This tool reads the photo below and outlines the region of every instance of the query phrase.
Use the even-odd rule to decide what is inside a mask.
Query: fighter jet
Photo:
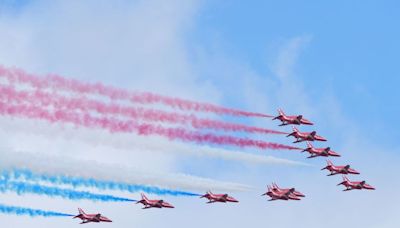
[[[343,181],[337,185],[343,185],[347,188],[342,191],[349,191],[355,189],[359,190],[366,189],[371,190],[375,190],[375,188],[370,185],[365,182],[367,181],[350,181],[347,177],[343,175]]]
[[[276,120],[277,119],[281,121],[283,123],[278,126],[283,126],[291,124],[296,125],[302,125],[300,124],[309,125],[313,125],[313,123],[306,119],[304,119],[302,115],[292,116],[288,116],[280,109],[278,109],[278,111],[279,115],[273,118],[272,120]]]
[[[209,191],[204,195],[199,198],[207,198],[209,201],[206,203],[212,203],[219,202],[223,203],[230,202],[235,202],[235,203],[239,202],[239,201],[232,197],[227,194],[214,194],[210,191]]]
[[[293,194],[293,192],[296,190],[292,189],[288,189],[290,190],[286,192],[279,192],[275,190],[273,190],[273,188],[268,185],[268,190],[266,193],[262,194],[262,196],[267,195],[272,198],[268,200],[270,201],[279,200],[301,200],[300,198]]]
[[[162,207],[169,208],[175,208],[172,205],[162,200],[150,200],[142,193],[141,195],[142,199],[140,201],[136,202],[136,204],[141,203],[145,206],[141,209],[158,208],[164,208]]]
[[[326,169],[330,171],[330,175],[329,173],[328,176],[336,175],[337,174],[360,174],[359,172],[351,168],[350,169],[350,165],[341,166],[337,166],[333,165],[333,163],[329,160],[327,160],[327,166],[321,169],[322,170]]]
[[[314,148],[312,144],[309,142],[307,142],[307,146],[309,146],[301,152],[306,152],[310,153],[310,156],[307,158],[312,158],[321,156],[325,157],[332,156],[336,157],[340,157],[340,154],[337,153],[331,150],[330,147],[322,148]]]
[[[295,127],[291,127],[293,128],[293,132],[287,135],[287,137],[292,136],[296,138],[296,139],[297,140],[292,143],[297,143],[305,141],[327,141],[326,139],[316,134],[316,131],[308,132],[299,132],[299,130]]]
[[[305,195],[300,192],[295,190],[295,188],[285,189],[279,187],[276,183],[272,183],[272,187],[271,189],[276,192],[284,193],[289,192],[291,191],[293,195],[300,197],[305,197]]]
[[[112,222],[111,220],[106,217],[105,217],[100,214],[87,214],[80,208],[78,208],[79,214],[73,217],[74,218],[78,218],[82,220],[83,221],[79,224],[83,224],[93,222],[97,223],[102,222]]]

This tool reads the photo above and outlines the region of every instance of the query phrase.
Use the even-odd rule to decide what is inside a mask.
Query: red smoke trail
[[[48,106],[50,105],[57,109],[64,109],[71,110],[75,109],[83,111],[89,111],[93,110],[104,115],[108,114],[125,116],[135,120],[140,119],[148,121],[153,121],[166,122],[178,124],[189,124],[195,128],[204,128],[229,131],[243,131],[252,133],[275,134],[288,134],[284,132],[249,126],[207,119],[200,119],[193,115],[188,115],[176,113],[172,113],[159,110],[139,108],[130,107],[126,107],[116,104],[108,104],[98,101],[85,98],[69,98],[54,94],[43,92],[37,90],[33,92],[16,91],[12,86],[4,86],[0,85],[0,97],[6,98],[6,101],[23,102],[28,102],[34,104],[38,104],[42,106]]]
[[[51,123],[70,123],[79,126],[83,126],[89,128],[100,128],[108,130],[111,132],[118,132],[135,133],[139,135],[156,135],[165,137],[171,140],[178,139],[185,141],[199,143],[211,143],[221,145],[228,145],[242,147],[254,147],[260,149],[279,149],[300,150],[300,148],[279,144],[244,138],[241,138],[229,136],[222,136],[211,134],[203,134],[196,132],[190,131],[180,128],[167,128],[160,126],[149,124],[139,124],[133,121],[122,121],[111,118],[101,117],[94,117],[87,113],[83,114],[71,111],[61,110],[50,111],[35,105],[27,105],[23,104],[17,105],[13,105],[0,101],[0,115],[8,115],[33,119],[38,119],[47,121]]]
[[[27,73],[20,69],[10,68],[6,68],[0,65],[0,77],[4,77],[8,80],[12,82],[26,83],[37,88],[46,88],[51,87],[59,89],[68,90],[80,93],[90,93],[105,96],[111,99],[129,100],[134,103],[147,104],[160,103],[177,109],[206,112],[210,112],[218,114],[224,114],[236,116],[257,117],[272,117],[272,116],[260,113],[249,112],[223,107],[212,104],[192,101],[159,95],[147,92],[131,92],[113,87],[104,85],[100,83],[86,83],[73,79],[69,79],[56,75],[49,75],[42,77]]]

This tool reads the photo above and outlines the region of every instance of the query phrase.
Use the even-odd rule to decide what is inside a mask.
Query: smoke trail
[[[55,140],[60,140],[66,143],[71,143],[78,145],[96,147],[105,147],[106,150],[110,149],[120,153],[130,152],[134,150],[140,152],[170,154],[176,154],[185,156],[189,155],[199,157],[208,157],[244,163],[268,165],[280,165],[303,166],[310,166],[308,164],[301,162],[270,156],[245,152],[238,150],[230,150],[203,145],[192,145],[174,141],[169,141],[165,138],[153,136],[151,137],[138,136],[133,138],[131,134],[116,134],[112,135],[100,130],[96,130],[84,128],[77,129],[71,126],[64,126],[50,125],[45,122],[36,121],[27,119],[21,119],[15,120],[11,117],[0,117],[0,137],[5,137],[11,134],[15,135],[20,138],[24,138],[28,137],[32,140],[46,142],[50,147]],[[43,150],[47,147],[43,144],[43,149],[39,148],[38,150]]]
[[[260,149],[277,149],[300,150],[302,149],[300,148],[281,144],[249,139],[230,136],[221,136],[210,133],[206,134],[190,131],[180,128],[170,128],[149,124],[141,124],[131,121],[120,121],[115,119],[103,117],[94,117],[88,114],[82,114],[75,112],[61,110],[57,110],[52,112],[37,106],[31,105],[10,105],[0,101],[0,115],[7,115],[29,118],[45,120],[52,123],[58,122],[65,123],[70,123],[78,126],[82,126],[90,128],[100,128],[108,130],[111,132],[120,132],[135,133],[139,135],[156,135],[165,137],[171,140],[178,139],[183,141],[199,143],[211,143],[219,145],[228,145],[242,147],[254,147]]]
[[[57,212],[40,210],[36,209],[26,208],[13,206],[9,206],[1,204],[0,205],[0,213],[7,214],[23,215],[27,215],[33,217],[39,216],[48,217],[59,217],[74,216],[74,215]]]
[[[72,79],[68,79],[57,75],[50,75],[42,77],[27,73],[20,69],[12,68],[7,68],[0,65],[0,77],[4,77],[11,82],[26,83],[37,88],[47,88],[51,87],[64,90],[69,90],[74,92],[87,94],[90,93],[104,96],[111,99],[128,100],[133,103],[148,104],[158,103],[182,110],[189,110],[203,112],[210,112],[218,114],[224,114],[236,116],[257,117],[272,117],[272,116],[264,114],[252,112],[248,112],[219,106],[212,104],[192,101],[164,96],[146,92],[130,92],[126,90],[115,88],[110,86],[106,86],[100,83],[93,84],[87,83]]]
[[[13,87],[9,86],[0,85],[0,98],[9,102],[27,102],[44,106],[51,106],[57,109],[64,109],[71,110],[76,109],[87,112],[93,110],[104,115],[108,114],[125,116],[131,119],[140,119],[148,121],[152,121],[165,122],[179,124],[190,125],[195,128],[202,128],[229,131],[242,131],[251,133],[274,134],[289,134],[284,132],[262,128],[226,122],[215,120],[198,118],[193,115],[188,115],[177,113],[173,113],[160,110],[139,108],[137,107],[126,107],[116,104],[107,104],[103,102],[89,99],[83,97],[73,98],[64,97],[53,93],[52,94],[36,90],[34,92],[16,91]]]
[[[130,184],[111,181],[105,181],[97,180],[92,178],[70,177],[62,175],[54,176],[56,175],[50,175],[40,174],[34,173],[28,170],[16,169],[12,171],[3,171],[1,176],[5,179],[22,179],[28,181],[40,181],[47,182],[52,184],[61,185],[69,185],[75,187],[88,187],[95,188],[103,190],[115,190],[131,192],[131,193],[144,192],[151,194],[162,195],[185,196],[200,196],[200,194],[193,193],[181,191],[162,189],[156,187],[150,186],[136,185]],[[109,201],[133,201],[133,200],[109,196],[105,197],[106,196],[101,195],[101,197],[97,196],[91,197],[96,199],[101,198],[112,199]],[[0,192],[1,190],[1,180],[0,182]]]
[[[56,187],[43,186],[38,184],[30,184],[28,183],[11,181],[4,178],[7,176],[2,176],[3,180],[0,180],[0,192],[8,192],[10,191],[15,192],[18,194],[24,194],[29,193],[41,195],[45,195],[51,197],[60,197],[65,199],[74,200],[80,200],[85,199],[94,201],[111,202],[136,202],[136,200],[112,196],[110,195],[96,194],[84,191],[77,191],[68,189],[64,189]]]
[[[205,191],[211,189],[221,191],[247,191],[252,189],[250,186],[236,183],[225,182],[204,178],[189,175],[152,172],[135,169],[131,167],[125,167],[120,164],[104,164],[93,161],[88,161],[62,156],[57,156],[46,154],[41,154],[37,152],[31,153],[21,152],[9,150],[2,150],[0,153],[0,170],[27,169],[37,173],[50,176],[63,176],[84,178],[90,180],[95,179],[101,181],[107,182],[124,183],[128,185],[139,186],[144,186],[137,190],[162,195],[168,194],[177,196],[192,195],[194,194],[186,191],[172,190],[177,188],[186,189],[190,189],[198,191]],[[166,188],[160,188],[161,185]]]

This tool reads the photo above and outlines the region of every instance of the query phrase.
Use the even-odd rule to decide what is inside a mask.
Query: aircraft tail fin
[[[282,110],[280,109],[278,109],[278,116],[275,117],[271,120],[275,120],[281,118],[284,114]]]
[[[84,209],[78,208],[78,210],[79,214],[83,214],[82,215],[86,213],[82,210]]]
[[[145,194],[141,193],[142,200],[148,200],[148,199]]]
[[[345,175],[342,175],[342,177],[343,181],[341,183],[337,184],[338,186],[341,185],[345,185],[345,183],[349,181]]]
[[[296,133],[298,133],[298,129],[297,128],[293,126],[292,129],[293,130],[292,133],[289,134],[285,137],[294,136],[296,137]]]
[[[331,166],[333,166],[333,164],[330,160],[326,160],[327,164],[328,165],[321,169],[322,170],[327,169]]]
[[[201,198],[205,198],[210,195],[211,191],[209,190],[203,195],[199,197]]]
[[[313,146],[310,142],[306,141],[307,148],[303,149],[301,152],[311,151],[310,150],[311,148],[312,150]]]

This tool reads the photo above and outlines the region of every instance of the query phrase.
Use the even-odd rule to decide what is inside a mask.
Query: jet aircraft
[[[337,153],[331,150],[330,147],[322,148],[314,148],[312,144],[309,142],[307,142],[307,146],[309,146],[301,152],[306,152],[310,153],[310,156],[307,158],[312,158],[321,156],[325,157],[332,156],[336,157],[340,157],[340,154]]]
[[[170,204],[169,203],[162,200],[150,200],[142,193],[141,195],[142,199],[140,201],[136,202],[136,204],[141,203],[145,206],[141,209],[158,208],[164,208],[162,207],[169,208],[174,208],[174,206]]]
[[[295,190],[295,188],[286,189],[282,188],[279,187],[276,183],[272,183],[272,188],[270,188],[274,191],[284,193],[289,192],[291,191],[293,195],[300,197],[305,197],[305,195],[304,194],[300,192]]]
[[[342,175],[343,181],[337,185],[343,185],[347,188],[342,191],[348,191],[356,189],[359,190],[366,189],[371,190],[375,190],[375,188],[370,185],[365,182],[367,181],[350,181],[347,177],[343,175],[343,177]]]
[[[350,169],[350,165],[340,166],[336,166],[329,160],[327,160],[327,166],[321,169],[322,170],[326,169],[331,172],[327,175],[330,176],[338,174],[360,174],[359,172],[351,168]]]
[[[270,201],[279,200],[301,200],[299,197],[293,194],[295,190],[293,189],[289,189],[289,190],[285,192],[276,190],[268,185],[268,191],[265,193],[261,196],[268,195],[271,199],[268,200]]]
[[[313,123],[306,119],[304,119],[302,115],[292,116],[288,116],[280,109],[278,109],[278,113],[280,114],[272,119],[273,120],[279,119],[282,123],[278,126],[283,126],[291,124],[296,125],[302,125],[300,124],[309,125],[313,125]]]
[[[293,128],[293,132],[287,135],[287,137],[292,136],[296,138],[296,142],[295,140],[294,143],[297,143],[305,141],[327,141],[326,139],[321,136],[317,135],[316,131],[308,132],[301,132],[295,127],[291,127]]]
[[[78,208],[79,214],[73,217],[74,218],[78,218],[82,220],[83,221],[79,224],[83,224],[93,222],[97,223],[102,222],[112,222],[111,220],[106,217],[101,215],[102,214],[87,214],[80,208]]]
[[[235,203],[239,202],[239,201],[232,197],[227,194],[215,194],[210,191],[209,191],[204,195],[199,198],[207,198],[209,201],[206,203],[211,203],[220,202],[224,203],[229,202],[235,202]]]

